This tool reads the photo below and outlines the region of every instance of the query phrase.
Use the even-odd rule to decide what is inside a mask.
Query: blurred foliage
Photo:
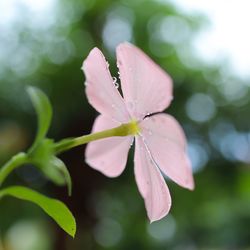
[[[250,82],[244,81],[229,72],[225,58],[215,65],[207,65],[199,60],[192,46],[192,42],[196,35],[207,23],[207,18],[198,15],[184,14],[167,1],[126,0],[76,0],[72,1],[60,0],[51,2],[50,7],[40,12],[21,1],[16,6],[15,18],[0,24],[0,162],[4,163],[11,155],[30,146],[35,133],[36,124],[33,111],[25,91],[25,85],[36,85],[48,94],[52,102],[54,113],[52,128],[49,132],[49,136],[58,139],[69,136],[75,136],[88,133],[97,114],[87,102],[84,92],[84,78],[80,68],[83,60],[94,46],[102,49],[111,66],[112,72],[116,74],[115,48],[118,43],[127,40],[139,46],[170,74],[174,81],[174,100],[167,112],[173,114],[184,127],[189,141],[189,151],[195,174],[196,188],[194,192],[186,191],[167,179],[173,199],[171,214],[161,221],[151,224],[147,221],[143,201],[137,190],[133,175],[132,152],[125,172],[119,178],[109,179],[88,167],[84,162],[84,151],[82,147],[63,154],[62,158],[69,168],[73,181],[73,196],[69,199],[65,189],[55,187],[48,182],[46,192],[53,193],[71,208],[77,219],[78,231],[75,240],[71,240],[44,218],[42,213],[32,205],[21,203],[17,208],[15,200],[7,199],[0,203],[0,248],[9,249],[18,249],[11,243],[19,240],[18,229],[25,233],[21,226],[26,227],[28,236],[32,226],[34,239],[47,241],[43,248],[33,247],[32,249],[181,249],[246,249],[250,247],[250,125],[249,121],[250,105]],[[7,184],[13,181],[44,190],[46,181],[32,166],[25,166],[9,179]]]

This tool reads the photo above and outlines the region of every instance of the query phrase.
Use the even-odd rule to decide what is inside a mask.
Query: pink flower
[[[171,197],[167,186],[161,173],[161,171],[167,176],[181,186],[193,190],[194,184],[190,162],[187,155],[186,150],[187,145],[184,133],[177,121],[171,116],[161,112],[169,106],[172,99],[172,80],[166,73],[138,48],[128,43],[122,43],[117,48],[117,62],[120,73],[121,86],[123,97],[120,94],[109,71],[109,67],[102,53],[98,48],[94,48],[83,63],[83,67],[86,77],[86,92],[89,103],[101,114],[95,120],[92,133],[112,128],[131,121],[138,121],[139,132],[135,136],[115,137],[103,139],[89,143],[86,150],[86,161],[93,168],[101,172],[108,177],[117,177],[122,173],[126,165],[128,153],[135,137],[134,173],[137,185],[140,193],[144,199],[148,216],[151,222],[158,220],[168,214],[171,206]]]

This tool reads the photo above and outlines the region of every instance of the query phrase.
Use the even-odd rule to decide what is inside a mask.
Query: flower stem
[[[13,170],[22,165],[28,162],[28,158],[26,154],[22,152],[19,153],[11,158],[0,170],[0,186],[1,186],[3,182],[6,178]]]
[[[134,135],[139,132],[138,131],[137,121],[132,121],[129,123],[120,125],[120,126],[110,129],[99,132],[94,133],[74,138],[63,139],[62,141],[55,143],[54,148],[56,154],[62,153],[63,152],[74,147],[85,144],[89,142],[105,138],[116,136],[123,136]]]
[[[53,148],[53,154],[59,154],[70,149],[87,143],[93,141],[105,138],[116,136],[123,136],[134,135],[139,132],[138,123],[132,120],[130,123],[120,125],[120,126],[110,129],[74,138],[70,138],[64,139],[58,142],[54,143]],[[21,166],[26,163],[34,163],[33,156],[33,151],[29,150],[27,154],[22,152],[12,157],[0,170],[0,187],[4,181],[11,172],[15,169]],[[40,146],[42,145],[44,144],[40,144]],[[39,148],[39,144],[37,147]]]

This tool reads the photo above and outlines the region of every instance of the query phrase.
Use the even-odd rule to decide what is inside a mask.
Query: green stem
[[[54,154],[58,154],[77,146],[85,144],[89,142],[105,138],[116,136],[123,136],[134,135],[139,132],[138,124],[136,121],[132,121],[129,123],[120,125],[118,127],[87,135],[73,138],[64,139],[54,144]],[[27,154],[21,152],[11,158],[0,170],[0,187],[4,181],[11,172],[15,169],[26,163],[34,163],[32,153],[34,151],[29,150]]]
[[[0,186],[1,186],[3,182],[6,178],[13,170],[22,165],[28,162],[28,158],[26,154],[22,152],[19,153],[11,158],[0,170]]]
[[[130,123],[119,125],[121,126],[117,127],[99,132],[94,133],[74,138],[71,138],[65,139],[57,143],[55,143],[54,149],[56,154],[58,154],[75,147],[81,145],[85,144],[89,142],[105,138],[116,136],[123,136],[134,135],[139,132],[138,125],[136,121],[131,121]]]

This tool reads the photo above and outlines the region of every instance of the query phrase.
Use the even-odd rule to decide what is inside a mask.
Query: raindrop
[[[153,134],[151,130],[148,130],[148,134],[151,135]]]
[[[117,66],[118,68],[122,66],[122,61],[118,60],[117,62]]]
[[[128,109],[132,110],[134,107],[134,106],[133,102],[129,101],[128,103],[127,101],[127,105]]]
[[[119,87],[119,83],[118,85],[117,78],[115,77],[113,77],[113,82],[116,88],[118,89]]]
[[[106,60],[106,65],[107,69],[109,69],[109,65],[110,66],[108,62]]]

